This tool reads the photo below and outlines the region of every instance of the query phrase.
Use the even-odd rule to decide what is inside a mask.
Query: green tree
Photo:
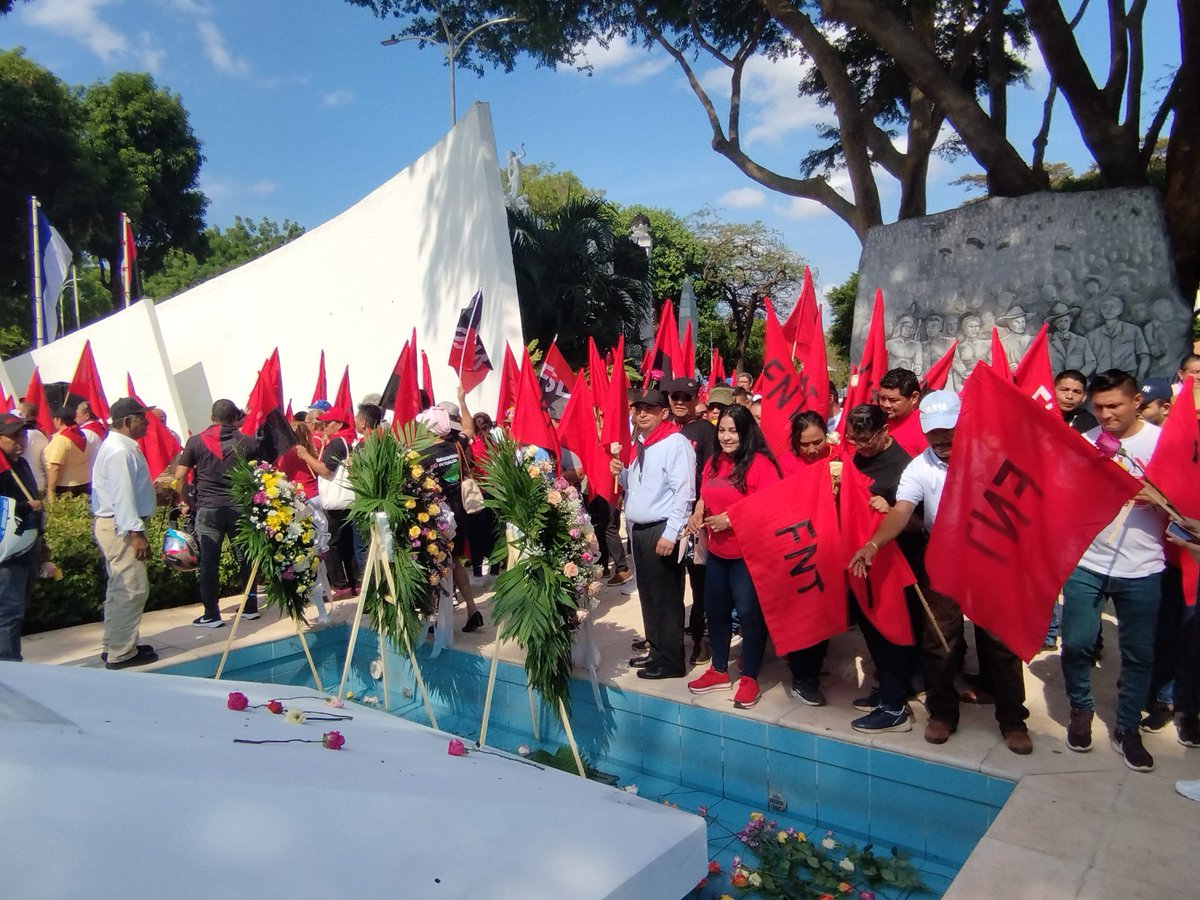
[[[527,199],[530,211],[543,217],[551,215],[572,199],[578,200],[587,197],[604,197],[604,191],[585,186],[575,173],[568,170],[560,171],[551,163],[535,162],[522,166],[521,178],[522,184],[522,195]],[[510,188],[507,170],[501,169],[502,188],[507,192]]]
[[[160,269],[170,249],[193,252],[199,247],[207,199],[197,186],[202,161],[201,144],[192,131],[186,110],[179,95],[157,87],[151,75],[136,73],[116,73],[108,83],[93,84],[82,94],[86,118],[85,145],[97,161],[100,178],[96,210],[102,221],[115,223],[118,212],[126,212],[132,220],[143,278]],[[84,248],[98,258],[107,260],[110,270],[114,272],[118,256],[115,227],[110,235],[95,227]],[[120,305],[120,281],[112,278],[113,307]]]
[[[805,262],[803,258],[785,245],[779,233],[760,222],[749,224],[722,222],[709,212],[700,221],[699,230],[705,249],[702,275],[707,288],[720,296],[713,311],[727,322],[727,332],[713,331],[713,343],[720,347],[724,359],[738,368],[745,368],[750,361],[751,341],[755,321],[766,315],[764,302],[773,302],[776,313],[784,317],[794,305],[802,279]]]
[[[530,211],[509,210],[509,223],[523,329],[527,339],[536,339],[543,348],[554,338],[569,363],[577,367],[585,360],[587,339],[591,335],[600,346],[613,346],[621,334],[635,340],[639,326],[651,306],[645,253],[625,236],[615,234],[609,224],[613,213],[599,197],[571,199],[544,218]]]
[[[853,272],[844,283],[826,292],[826,298],[833,315],[832,321],[826,335],[831,366],[836,355],[842,365],[848,366],[852,338],[854,311],[858,288],[858,274]]]

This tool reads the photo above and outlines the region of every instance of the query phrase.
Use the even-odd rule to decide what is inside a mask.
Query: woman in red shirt
[[[700,498],[687,528],[695,533],[703,526],[708,532],[708,556],[705,593],[712,657],[710,667],[687,687],[695,694],[731,689],[728,667],[733,611],[736,607],[742,640],[741,674],[733,700],[735,707],[746,709],[757,704],[760,694],[757,678],[765,651],[767,632],[762,610],[728,514],[728,508],[746,497],[771,487],[781,479],[781,472],[748,408],[736,405],[725,410],[718,421],[717,438],[720,451],[703,471]]]

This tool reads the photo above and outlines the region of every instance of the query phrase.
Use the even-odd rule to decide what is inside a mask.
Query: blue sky
[[[386,48],[379,43],[396,28],[396,19],[378,20],[366,9],[332,0],[32,0],[0,20],[0,47],[19,47],[70,84],[86,84],[122,70],[149,71],[159,83],[182,97],[206,156],[201,185],[211,200],[208,222],[225,228],[236,215],[294,220],[310,229],[347,208],[438,142],[449,122],[447,71],[438,50],[409,42]],[[480,100],[490,103],[500,157],[525,143],[528,160],[568,169],[618,203],[646,203],[686,215],[711,204],[729,221],[765,221],[814,266],[820,292],[841,282],[857,265],[860,247],[852,231],[820,206],[771,193],[756,184],[711,150],[708,123],[678,68],[664,55],[620,46],[590,49],[594,75],[520,65],[513,73],[457,74],[458,109]],[[752,157],[790,175],[814,138],[813,125],[827,118],[814,104],[796,98],[797,65],[763,63],[749,67],[743,112],[744,141]],[[1156,99],[1180,52],[1173,2],[1148,4],[1146,92]],[[1024,155],[1038,126],[1047,77],[1034,49],[1030,87],[1010,93],[1010,131]],[[969,195],[948,182],[977,167],[968,159],[951,164],[935,159],[930,178],[930,212],[957,206]],[[1084,170],[1090,162],[1060,97],[1048,157]],[[1104,4],[1096,4],[1080,27],[1093,66],[1107,67]],[[719,96],[720,71],[701,63],[704,82]],[[883,180],[884,203],[896,203],[895,185]]]

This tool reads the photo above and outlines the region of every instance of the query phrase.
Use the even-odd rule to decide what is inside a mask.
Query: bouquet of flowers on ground
[[[311,511],[302,498],[297,486],[268,463],[260,462],[253,465],[242,461],[231,471],[231,493],[241,513],[237,527],[236,539],[251,565],[257,564],[258,576],[266,586],[266,604],[277,606],[294,619],[303,620],[305,607],[317,577],[319,559],[316,544],[316,529],[311,520]]]
[[[493,612],[500,638],[515,640],[525,652],[525,666],[530,684],[550,703],[570,705],[567,691],[571,670],[572,633],[595,606],[601,574],[597,539],[577,489],[555,474],[555,465],[548,460],[538,460],[535,448],[521,448],[509,438],[494,447],[483,483],[488,505],[497,511],[500,520],[515,527],[514,547],[518,560],[496,579]]]
[[[379,633],[387,636],[398,650],[404,646],[404,632],[408,632],[408,644],[417,645],[425,618],[436,609],[435,592],[450,581],[454,520],[437,481],[427,471],[422,461],[424,454],[438,439],[420,424],[406,426],[399,436],[386,429],[367,434],[349,458],[349,477],[356,496],[350,507],[350,519],[361,535],[371,535],[378,512],[386,515],[391,541],[389,564],[396,590],[395,604],[386,600],[387,584],[373,578],[364,600],[366,613]]]

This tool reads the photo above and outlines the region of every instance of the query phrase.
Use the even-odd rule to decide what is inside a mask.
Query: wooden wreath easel
[[[233,620],[223,653],[214,676],[214,680],[220,679],[245,608],[249,594],[254,587],[259,569],[259,564],[256,560],[252,566],[246,585],[240,596],[238,607]],[[303,649],[313,677],[315,685],[318,691],[325,691],[306,640],[306,636],[301,629],[299,619],[294,619],[297,636]]]
[[[343,696],[362,620],[364,615],[365,599],[372,583],[379,588],[385,601],[397,607],[397,614],[402,620],[401,629],[406,650],[415,675],[419,691],[433,728],[438,728],[435,714],[406,628],[403,623],[408,612],[398,604],[394,576],[383,546],[383,538],[379,531],[380,526],[377,522],[371,529],[371,537],[362,585],[337,695]],[[381,658],[384,662],[382,675],[383,679],[385,708],[390,709],[390,696],[388,682],[384,638],[379,635]]]
[[[501,638],[498,630],[493,644],[492,655],[479,738],[476,747],[485,746],[489,720],[497,673],[499,649]],[[579,776],[586,778],[586,772],[569,720],[565,705],[561,699],[558,704],[558,711]],[[538,734],[539,730],[532,686],[527,685],[535,740],[539,739]],[[518,556],[510,541],[509,545],[508,566],[513,567],[518,560]]]

